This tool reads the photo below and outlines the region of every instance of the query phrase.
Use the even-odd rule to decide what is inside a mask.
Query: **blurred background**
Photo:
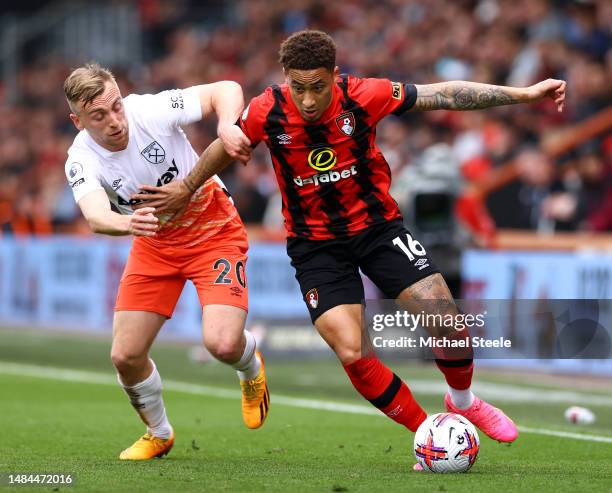
[[[283,80],[277,57],[279,43],[296,29],[315,28],[329,32],[336,42],[341,72],[422,84],[457,79],[523,87],[549,77],[567,80],[566,110],[559,114],[551,101],[471,112],[434,111],[387,118],[378,127],[378,142],[395,176],[392,193],[402,209],[409,229],[421,240],[443,271],[455,296],[470,299],[612,298],[612,2],[604,0],[350,0],[335,3],[315,0],[175,1],[150,0],[97,2],[24,0],[3,5],[0,17],[0,278],[0,325],[11,328],[76,330],[109,334],[115,293],[129,247],[129,240],[93,236],[82,218],[63,173],[65,160],[76,131],[69,119],[61,84],[72,68],[93,59],[112,69],[124,96],[229,79],[242,83],[247,101],[269,85]],[[232,165],[222,176],[249,231],[251,246],[249,265],[252,328],[277,354],[329,354],[310,325],[284,248],[280,198],[266,148],[260,144],[248,166]],[[198,341],[200,309],[193,289],[189,286],[164,334],[170,337]],[[185,130],[198,153],[215,138],[216,121],[208,119]],[[546,363],[571,372],[594,372],[592,361]],[[612,373],[610,359],[596,368]],[[378,297],[376,289],[368,283],[368,297]],[[531,331],[530,323],[522,323],[518,330]]]

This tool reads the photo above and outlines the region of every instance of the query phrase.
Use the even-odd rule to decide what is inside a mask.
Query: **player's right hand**
[[[248,162],[250,158],[252,150],[251,143],[247,136],[242,131],[239,126],[234,124],[230,125],[220,125],[218,128],[218,135],[221,140],[228,155],[232,158],[238,160],[244,164]]]
[[[144,208],[154,208],[154,211],[159,214],[176,213],[183,211],[191,199],[192,193],[183,182],[182,180],[176,180],[160,187],[145,185],[140,186],[140,193],[135,194],[130,198],[140,203],[131,207],[135,210],[141,210]]]
[[[154,236],[159,229],[159,219],[153,214],[157,210],[152,207],[144,207],[135,211],[132,215],[128,216],[129,220],[128,225],[128,232],[135,236],[147,236],[149,237]]]
[[[566,83],[564,80],[548,79],[531,86],[527,88],[528,93],[531,101],[537,101],[544,98],[550,98],[556,103],[558,112],[562,112],[564,107],[566,92]]]

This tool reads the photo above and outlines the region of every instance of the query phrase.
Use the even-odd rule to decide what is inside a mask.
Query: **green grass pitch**
[[[511,447],[491,441],[481,434],[481,454],[468,474],[440,475],[413,472],[412,434],[384,417],[301,408],[275,402],[275,395],[366,405],[357,395],[334,360],[311,362],[267,361],[272,408],[267,422],[261,430],[247,430],[242,423],[239,400],[169,390],[165,392],[166,407],[177,436],[174,449],[166,458],[136,463],[119,462],[118,453],[143,433],[143,427],[119,387],[112,384],[113,371],[108,358],[109,344],[107,340],[14,331],[0,331],[0,473],[17,472],[73,473],[75,480],[74,486],[15,487],[14,491],[124,491],[297,492],[446,491],[451,492],[498,491],[576,491],[579,487],[608,492],[612,489],[612,443],[602,443],[523,432]],[[594,426],[578,428],[564,422],[562,414],[568,403],[526,402],[499,403],[521,426],[612,437],[612,416],[609,405],[591,406],[599,418]],[[189,360],[184,346],[158,343],[153,354],[163,379],[238,390],[237,380],[231,369],[219,364],[200,365]],[[107,375],[106,383],[96,384],[21,375],[1,370],[7,362],[79,370]],[[517,385],[546,392],[578,389],[533,380],[529,385],[503,374],[482,371],[479,380],[490,384]],[[392,365],[405,380],[442,380],[437,371],[427,365]],[[414,393],[429,412],[442,412],[442,395]],[[589,390],[589,394],[611,399],[612,392],[603,388]],[[14,489],[0,486],[0,492]]]

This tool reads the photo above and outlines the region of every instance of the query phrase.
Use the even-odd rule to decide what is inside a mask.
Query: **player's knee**
[[[114,366],[120,374],[133,372],[134,371],[140,369],[147,364],[147,355],[140,354],[122,349],[116,348],[111,349],[111,360]]]
[[[362,358],[361,348],[356,346],[344,346],[334,348],[336,354],[342,365],[349,365]]]
[[[242,355],[242,350],[240,338],[219,337],[219,338],[205,340],[205,345],[209,352],[217,359],[226,363],[233,363],[239,360]]]

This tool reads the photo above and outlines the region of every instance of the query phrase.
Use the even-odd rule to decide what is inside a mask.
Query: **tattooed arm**
[[[234,159],[226,152],[220,139],[217,139],[206,148],[187,177],[183,181],[185,185],[192,193],[205,183],[209,179],[224,170]]]
[[[453,81],[423,85],[416,85],[417,91],[417,97],[414,110],[419,111],[426,111],[439,109],[462,110],[474,110],[497,106],[535,102],[547,97],[553,99],[557,106],[558,111],[562,111],[565,98],[565,81],[552,79],[548,79],[534,85],[524,88],[507,87],[462,81]]]

